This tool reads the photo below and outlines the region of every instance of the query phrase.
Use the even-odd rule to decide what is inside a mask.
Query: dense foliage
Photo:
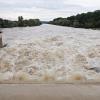
[[[19,27],[32,26],[36,26],[41,25],[41,23],[39,19],[34,19],[24,20],[22,16],[19,16],[18,19],[18,21],[13,21],[7,20],[0,18],[0,28],[6,28],[15,27]]]
[[[95,10],[97,11],[85,13],[79,14],[78,15],[65,18],[60,18],[62,17],[58,18],[54,19],[55,20],[48,22],[51,24],[60,25],[64,26],[68,26],[80,28],[100,28],[100,10]]]

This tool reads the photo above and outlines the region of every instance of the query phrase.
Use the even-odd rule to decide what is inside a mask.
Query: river
[[[40,26],[33,27],[17,28],[19,27],[13,28],[8,28],[2,29],[3,33],[3,42],[8,44],[6,48],[0,49],[0,80],[17,80],[46,81],[59,81],[80,80],[100,80],[100,73],[98,73],[94,70],[88,70],[95,67],[100,67],[100,31],[98,30],[86,29],[67,27],[58,26],[52,25],[44,24]]]

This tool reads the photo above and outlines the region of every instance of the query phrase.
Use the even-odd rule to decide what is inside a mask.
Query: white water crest
[[[24,81],[22,80],[35,81],[55,81],[53,82],[59,81],[80,80],[100,80],[100,73],[98,73],[94,70],[88,70],[91,68],[98,67],[99,69],[100,65],[100,30],[84,29],[57,26],[53,25],[43,24],[43,25],[35,27],[17,28],[9,28],[3,29],[3,41],[8,44],[8,46],[4,48],[0,49],[0,81],[5,80],[19,80]]]

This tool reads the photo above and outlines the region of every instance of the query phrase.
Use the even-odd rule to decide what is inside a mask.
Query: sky
[[[72,15],[76,15],[76,14],[90,11],[99,10],[100,10],[100,0],[0,0],[0,17],[3,18],[13,20],[17,20],[18,15],[19,16],[23,16],[25,19],[34,18],[38,18],[44,21],[52,20],[53,19],[59,17],[67,17]]]

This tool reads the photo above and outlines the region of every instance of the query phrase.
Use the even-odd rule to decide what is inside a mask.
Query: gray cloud
[[[8,0],[10,1],[6,0],[0,0],[0,17],[12,19],[16,19],[18,17],[16,16],[22,15],[26,17],[24,18],[39,18],[43,20],[48,20],[52,19],[56,17],[65,17],[79,13],[84,12],[96,10],[96,9],[100,9],[100,0]]]

